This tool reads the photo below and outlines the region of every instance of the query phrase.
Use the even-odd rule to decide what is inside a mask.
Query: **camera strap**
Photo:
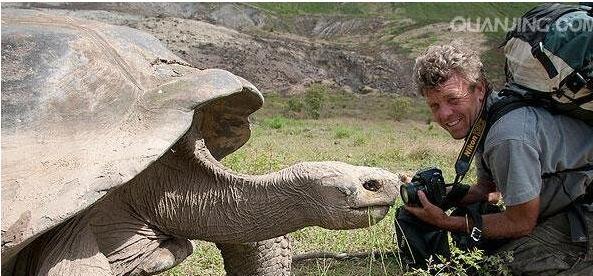
[[[466,231],[452,233],[453,240],[457,247],[463,250],[471,250],[476,248],[485,249],[480,247],[483,245],[482,232],[483,225],[482,214],[497,213],[500,211],[494,212],[489,212],[489,206],[494,206],[496,205],[491,205],[485,202],[475,202],[477,203],[470,204],[465,207],[460,207],[453,211],[452,216],[464,216],[468,219],[471,219],[472,227],[467,229],[470,232],[464,232]]]
[[[473,158],[478,147],[482,140],[487,128],[487,114],[486,110],[487,94],[486,94],[483,100],[482,106],[479,113],[478,117],[476,121],[473,125],[470,132],[466,138],[464,144],[455,164],[455,168],[456,176],[453,185],[461,184],[461,182],[465,176],[469,169]]]

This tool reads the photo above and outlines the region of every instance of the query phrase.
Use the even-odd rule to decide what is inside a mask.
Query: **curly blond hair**
[[[469,82],[472,87],[479,81],[483,81],[487,83],[483,73],[483,65],[477,53],[464,45],[458,41],[451,42],[453,43],[442,45],[434,45],[425,50],[415,61],[414,72],[414,79],[417,85],[418,92],[421,96],[425,96],[426,89],[432,89],[437,87],[447,80],[454,72],[458,73]]]

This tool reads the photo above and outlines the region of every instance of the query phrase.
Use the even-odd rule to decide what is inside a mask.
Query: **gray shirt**
[[[579,196],[584,194],[585,188],[593,179],[593,171],[583,171],[559,173],[547,178],[542,178],[543,174],[578,168],[588,164],[593,164],[593,128],[582,121],[561,115],[553,115],[545,109],[530,106],[516,109],[502,116],[491,128],[485,139],[483,153],[477,152],[475,161],[478,179],[482,179],[494,181],[498,190],[502,193],[504,201],[507,206],[522,204],[540,196],[540,215],[545,217],[559,211]],[[498,99],[497,93],[493,92],[488,98],[488,107]]]

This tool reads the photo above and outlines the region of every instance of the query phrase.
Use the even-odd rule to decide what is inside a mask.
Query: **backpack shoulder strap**
[[[495,102],[487,111],[487,131],[491,128],[494,123],[498,121],[501,117],[510,112],[521,107],[535,105],[534,101],[528,98],[523,96],[518,93],[511,90],[503,90],[498,93],[503,97],[499,101]],[[483,147],[483,143],[479,146]]]

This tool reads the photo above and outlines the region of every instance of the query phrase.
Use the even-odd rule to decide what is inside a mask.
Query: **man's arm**
[[[482,236],[489,238],[514,238],[524,236],[530,234],[533,230],[536,224],[539,213],[539,197],[525,203],[509,207],[502,213],[483,215]],[[462,232],[466,232],[473,227],[473,223],[470,218],[468,221],[469,225],[466,226],[465,217],[454,217],[446,215],[440,208],[430,203],[422,191],[418,191],[418,195],[423,207],[413,207],[405,206],[406,209],[420,219],[428,223],[449,231]]]
[[[532,232],[536,225],[539,214],[540,197],[534,199],[522,204],[507,207],[504,212],[495,214],[483,215],[483,234],[489,238],[516,238],[528,235]]]

